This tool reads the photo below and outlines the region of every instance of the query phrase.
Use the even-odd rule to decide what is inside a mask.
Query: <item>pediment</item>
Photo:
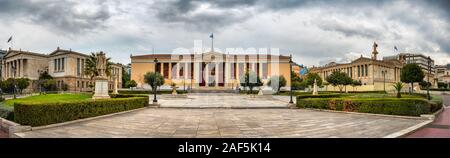
[[[198,59],[200,58],[202,61],[207,62],[216,61],[214,62],[223,61],[225,60],[225,55],[223,53],[215,52],[207,52],[205,53],[204,53],[200,56],[195,57]]]

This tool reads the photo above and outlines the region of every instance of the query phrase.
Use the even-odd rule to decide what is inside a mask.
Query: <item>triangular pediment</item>
[[[353,60],[352,63],[362,62],[371,61],[372,59],[364,57],[360,57],[360,58]]]
[[[216,62],[218,61],[222,61],[226,60],[223,58],[225,57],[223,53],[215,52],[209,51],[211,52],[206,52],[201,55],[202,56],[197,56],[196,58],[200,59],[205,62],[216,61]]]

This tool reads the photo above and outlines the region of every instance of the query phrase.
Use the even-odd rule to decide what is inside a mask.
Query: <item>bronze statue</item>
[[[376,50],[378,46],[376,42],[374,42],[373,47],[373,52],[377,52],[377,50]]]

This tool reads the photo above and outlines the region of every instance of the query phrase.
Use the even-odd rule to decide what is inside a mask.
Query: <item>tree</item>
[[[38,85],[39,83],[39,88],[43,88],[46,91],[52,91],[56,90],[56,81],[54,81],[52,76],[50,74],[49,75],[47,71],[44,71],[39,74]],[[41,91],[41,89],[38,90]]]
[[[47,79],[49,80],[44,80],[42,84],[42,89],[43,87],[45,91],[53,91],[57,90],[57,84],[56,80],[52,79]]]
[[[127,86],[127,84],[130,80],[130,74],[126,71],[125,67],[122,67],[122,87],[129,88],[129,86]],[[130,66],[130,64],[127,65]],[[134,85],[133,87],[135,87]]]
[[[426,81],[423,81],[418,84],[421,86],[421,89],[428,89],[426,88],[431,87],[432,84],[431,83]]]
[[[250,90],[250,94],[252,94],[253,90],[254,87],[258,87],[263,85],[263,84],[260,78],[255,72],[251,71],[252,72],[246,72],[244,76],[243,75],[240,81],[241,81],[241,86],[245,87],[249,87]]]
[[[269,79],[268,84],[272,89],[276,90],[277,93],[279,93],[281,88],[282,87],[286,86],[287,82],[285,78],[283,77],[285,76],[273,76]]]
[[[438,88],[446,89],[448,86],[449,85],[443,82],[438,82]]]
[[[164,82],[164,78],[160,73],[156,72],[147,72],[144,76],[144,82],[150,85],[152,89],[152,90],[156,90],[158,87],[163,85],[165,81]]]
[[[18,78],[20,79],[16,79],[17,88],[18,88],[20,93],[22,94],[23,90],[23,89],[27,88],[30,84],[30,80],[27,78]]]
[[[303,84],[304,86],[303,82],[302,84],[303,80],[298,74],[293,71],[290,73],[292,73],[292,77],[291,82],[292,80],[292,86],[290,86],[294,89],[292,90],[299,90],[304,89],[304,88]]]
[[[8,93],[12,93],[14,88],[14,83],[13,78],[8,78],[8,79],[1,82],[1,87],[2,91]]]
[[[126,88],[134,87],[138,86],[137,85],[136,81],[132,80],[130,81],[128,81],[125,85]]]
[[[424,77],[425,77],[424,73],[419,65],[415,63],[409,63],[411,64],[406,64],[403,68],[401,72],[401,76],[400,77],[402,82],[409,83],[411,84],[411,89],[409,90],[410,94],[411,94],[413,90],[412,86],[413,87],[414,82],[422,82]]]
[[[403,83],[402,82],[398,82],[393,85],[393,86],[397,92],[397,98],[401,98],[401,92],[400,94],[402,87],[403,89]]]
[[[360,80],[353,80],[351,84],[352,88],[353,87],[353,91],[355,91],[354,88],[357,86],[361,86],[362,84]]]
[[[90,76],[91,82],[96,75],[97,77],[99,73],[97,69],[97,54],[93,53],[91,53],[91,54],[85,61],[85,63],[84,74]],[[110,60],[112,58],[107,58],[106,61],[106,68],[105,72],[107,76],[109,76],[111,75],[112,63]]]
[[[334,71],[333,73],[329,75],[326,79],[328,83],[332,84],[334,86],[338,86],[338,87],[341,93],[344,86],[351,84],[353,81],[346,73],[339,71]]]
[[[317,86],[321,87],[323,82],[322,79],[319,74],[315,73],[308,73],[305,79],[305,84],[308,86],[312,86],[314,84],[314,80],[316,80],[317,84]]]

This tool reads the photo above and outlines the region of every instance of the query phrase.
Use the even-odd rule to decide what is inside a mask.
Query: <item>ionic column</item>
[[[209,65],[211,64],[205,64],[205,67],[203,71],[204,77],[203,75],[205,82],[205,86],[208,87],[209,87],[209,74],[210,76]],[[199,82],[201,82],[200,80]]]
[[[215,87],[219,87],[218,86],[220,80],[219,79],[220,74],[219,76],[220,71],[219,73],[219,71],[220,69],[218,61],[216,64],[215,62],[215,81],[216,79],[215,83]]]

